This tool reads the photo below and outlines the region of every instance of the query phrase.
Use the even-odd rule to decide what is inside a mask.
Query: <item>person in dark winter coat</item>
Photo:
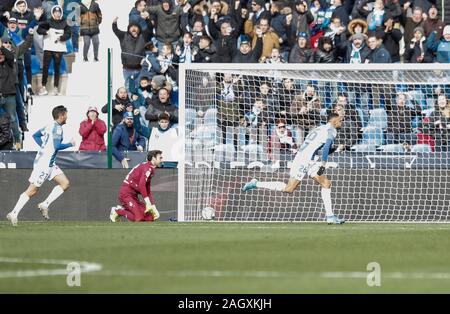
[[[217,53],[217,52],[215,48],[213,44],[212,46],[211,39],[207,36],[202,36],[200,39],[198,47],[200,47],[199,48],[194,56],[194,62],[199,63],[208,63],[215,62]]]
[[[289,55],[289,63],[311,63],[313,58],[313,52],[309,47],[307,34],[305,33],[299,33],[297,37],[296,43],[293,46]]]
[[[17,19],[19,26],[21,29],[25,29],[36,26],[38,21],[37,20],[33,12],[29,9],[28,4],[26,0],[17,0],[14,4],[13,8],[10,12],[10,17],[15,18]]]
[[[17,119],[16,106],[16,86],[17,74],[15,70],[15,57],[13,52],[3,47],[3,42],[0,42],[0,109],[3,108],[10,115],[12,128],[14,136],[15,143],[21,143],[21,134],[19,128]]]
[[[376,35],[374,34],[368,37],[368,45],[370,49],[370,52],[366,60],[366,63],[392,63],[391,59],[390,54],[386,49],[383,44],[382,35],[380,34]]]
[[[440,41],[436,40],[437,34],[436,32],[432,32],[427,40],[427,47],[429,51],[435,54],[434,61],[441,63],[450,63],[450,25],[447,25],[444,29],[442,38]]]
[[[240,46],[239,50],[235,54],[232,61],[234,63],[257,63],[260,57],[261,57],[263,44],[262,41],[262,33],[260,29],[256,29],[256,34],[257,38],[255,47],[252,49],[250,42],[250,40],[246,35],[242,35],[240,39]]]
[[[415,135],[413,133],[413,129],[412,122],[413,118],[417,117],[421,117],[421,105],[413,101],[414,107],[409,109],[406,105],[409,98],[409,94],[401,93],[397,93],[396,104],[394,105],[387,103],[386,108],[388,115],[388,125],[386,134],[387,140],[387,144],[396,144],[406,142],[410,144],[414,144]]]
[[[141,62],[141,69],[138,80],[140,81],[142,77],[146,77],[151,80],[154,76],[158,75],[161,71],[161,67],[159,62],[157,58],[158,56],[158,51],[157,49],[152,42],[150,42],[146,44],[145,49],[145,57]]]
[[[127,91],[130,91],[130,79],[138,77],[141,69],[141,62],[145,55],[145,47],[147,43],[146,39],[152,31],[152,27],[150,22],[148,22],[148,28],[143,33],[139,24],[130,24],[128,27],[126,32],[119,30],[117,25],[118,17],[115,17],[113,21],[112,27],[115,34],[120,41],[121,51],[121,58],[123,69],[123,74]]]
[[[171,124],[178,123],[178,109],[170,103],[170,95],[168,91],[164,88],[163,88],[158,91],[158,99],[154,100],[147,98],[148,105],[148,109],[144,117],[149,121],[149,128],[157,127],[158,125],[159,116],[163,113],[169,114],[169,119]]]
[[[102,13],[100,8],[98,4],[95,0],[82,0],[80,7],[80,15],[81,19],[80,28],[80,33],[83,38],[84,47],[83,52],[84,62],[88,61],[88,54],[90,47],[92,41],[94,52],[94,61],[98,61],[99,43],[99,37],[100,29],[99,27],[102,21]]]
[[[432,62],[432,57],[429,52],[427,48],[426,42],[426,38],[424,35],[424,29],[421,27],[417,27],[414,31],[414,36],[411,40],[406,46],[405,55],[405,62],[412,63],[428,63]]]
[[[269,20],[270,21],[271,16],[270,12],[266,10],[265,4],[266,0],[252,0],[251,2],[250,0],[251,10],[252,11],[251,18],[249,15],[249,22],[250,22],[252,26],[259,24],[260,19],[265,18]]]
[[[237,39],[243,28],[243,20],[240,14],[236,13],[234,19],[228,18],[223,18],[219,20],[218,15],[213,9],[208,24],[208,29],[211,36],[213,40],[213,44],[216,49],[217,54],[216,55],[215,62],[220,63],[231,63],[233,58],[235,54],[235,49],[237,45]],[[233,23],[235,27],[232,26]]]
[[[46,87],[50,65],[52,60],[54,65],[54,86],[53,95],[60,95],[59,89],[60,69],[60,65],[62,61],[63,55],[67,52],[66,41],[71,38],[71,29],[63,17],[63,10],[61,6],[57,5],[52,8],[52,18],[49,20],[39,24],[37,31],[37,33],[44,36],[44,56],[43,63],[42,86],[41,90],[39,91],[39,95],[47,95],[48,93]]]
[[[123,115],[126,111],[133,111],[134,107],[128,96],[127,90],[123,86],[117,90],[115,98],[112,102],[111,107],[112,105],[112,122],[114,128],[122,121]],[[102,107],[102,113],[107,113],[108,108],[108,104]]]
[[[426,21],[424,22],[423,27],[424,27],[425,35],[428,39],[432,32],[436,32],[436,40],[440,40],[442,36],[444,27],[445,27],[445,24],[439,16],[438,13],[437,7],[433,4],[428,11],[428,17]]]
[[[129,168],[128,162],[129,160],[124,153],[126,151],[138,151],[143,152],[145,147],[145,138],[136,131],[134,127],[133,112],[126,112],[123,116],[123,121],[114,129],[112,137],[112,152],[114,157],[121,163],[123,168]]]
[[[336,56],[334,47],[332,39],[327,37],[322,37],[319,41],[319,46],[317,50],[315,52],[313,56],[313,62],[316,63],[334,63],[336,60]]]
[[[383,44],[386,49],[390,54],[392,63],[400,63],[400,41],[403,36],[399,28],[394,28],[394,21],[393,17],[388,16],[384,23],[384,29],[380,27],[380,33],[383,39]]]
[[[292,14],[292,20],[291,27],[294,34],[302,33],[306,33],[310,36],[310,30],[309,25],[314,21],[314,17],[308,7],[308,3],[304,0],[295,0],[295,9]]]
[[[161,49],[161,45],[167,43],[171,43],[174,48],[179,39],[181,35],[180,20],[183,10],[181,6],[174,6],[170,0],[162,0],[161,4],[150,6],[147,10],[150,15],[156,15],[156,38],[158,42],[158,49]]]
[[[418,27],[423,27],[424,22],[423,13],[423,9],[419,7],[415,7],[412,11],[412,15],[410,17],[408,13],[410,9],[406,6],[411,2],[407,1],[409,2],[405,2],[405,6],[404,6],[402,15],[400,17],[400,21],[404,28],[404,39],[405,45],[409,45],[410,41],[414,38],[415,29]]]
[[[14,142],[13,135],[11,127],[11,119],[9,114],[2,108],[0,108],[0,151],[5,150],[13,150],[13,146]]]
[[[283,8],[283,4],[280,2],[273,2],[271,6],[271,11],[272,17],[270,22],[270,26],[273,31],[278,35],[280,42],[280,53],[286,61],[288,58],[290,48],[290,44],[288,36],[287,15],[291,14],[292,10],[289,7]],[[292,29],[290,26],[289,28],[292,34]]]
[[[105,122],[98,118],[99,113],[96,107],[89,107],[87,114],[87,119],[86,119],[80,123],[79,133],[82,137],[82,141],[79,150],[82,151],[105,151],[106,149],[104,138],[104,134],[106,133],[107,129]]]
[[[338,18],[339,18],[343,26],[347,27],[347,26],[349,22],[349,12],[348,14],[347,9],[343,4],[344,0],[335,0],[334,2],[334,6],[336,7],[332,15],[332,20],[337,17]]]
[[[143,32],[147,30],[148,24],[148,20],[151,18],[149,13],[147,12],[147,8],[146,1],[144,0],[136,0],[135,5],[131,10],[129,14],[129,24],[138,24]],[[146,42],[150,41],[151,38],[145,38]]]

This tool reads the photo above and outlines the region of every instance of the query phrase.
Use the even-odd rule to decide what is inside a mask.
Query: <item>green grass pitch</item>
[[[176,223],[160,222],[147,224],[86,222],[21,222],[16,229],[5,222],[0,222],[0,293],[204,293],[208,294],[219,293],[410,293],[423,292],[450,293],[450,226],[445,224],[348,224],[341,226],[330,226],[323,224],[292,223],[288,224],[268,223]],[[65,274],[48,274],[48,272],[66,269],[64,265],[40,261],[44,260],[83,261],[101,265],[101,270],[81,274],[81,287],[67,287]],[[366,278],[368,262],[378,262],[381,267],[381,287],[368,287]]]

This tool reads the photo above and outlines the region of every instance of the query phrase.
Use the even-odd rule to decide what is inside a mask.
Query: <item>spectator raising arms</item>
[[[79,150],[82,151],[105,151],[106,149],[104,138],[104,134],[106,133],[107,129],[105,122],[98,118],[99,113],[96,107],[89,107],[87,114],[87,119],[81,122],[79,132],[82,137],[82,141]]]
[[[148,20],[147,28],[143,33],[139,24],[130,24],[128,27],[127,32],[119,30],[117,25],[118,17],[115,17],[113,21],[112,27],[115,34],[120,41],[121,51],[121,59],[123,67],[123,74],[125,82],[125,87],[127,91],[130,91],[130,80],[139,76],[141,69],[141,64],[142,60],[145,56],[145,47],[147,42],[146,40],[152,32],[152,24]]]

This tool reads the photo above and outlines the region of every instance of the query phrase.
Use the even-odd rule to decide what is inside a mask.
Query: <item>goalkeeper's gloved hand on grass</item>
[[[147,204],[145,213],[147,214],[151,214],[152,215],[154,220],[157,220],[160,216],[160,215],[155,205],[151,205]]]

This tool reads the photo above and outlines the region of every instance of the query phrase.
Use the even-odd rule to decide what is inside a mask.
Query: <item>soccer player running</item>
[[[130,221],[136,222],[147,221],[153,221],[158,219],[160,215],[155,205],[155,201],[151,191],[151,180],[155,173],[156,168],[160,166],[163,160],[162,151],[158,150],[153,150],[148,152],[147,157],[147,161],[138,165],[131,170],[123,182],[119,191],[119,201],[122,206],[112,207],[110,214],[110,220],[113,222],[118,222],[121,216],[125,217]],[[139,194],[141,195],[144,201],[139,200]]]
[[[293,193],[298,187],[302,179],[307,174],[322,186],[321,195],[323,200],[326,213],[326,220],[328,224],[342,224],[346,221],[335,216],[332,209],[331,194],[331,182],[324,176],[329,155],[338,149],[333,147],[333,142],[337,134],[337,129],[341,128],[342,118],[337,114],[332,112],[328,116],[328,123],[311,130],[296,155],[293,162],[290,173],[290,178],[287,184],[280,182],[260,182],[255,179],[253,179],[242,187],[243,192],[255,189],[260,188],[289,193]],[[322,163],[314,161],[314,157],[322,147]]]
[[[56,164],[56,156],[59,151],[75,146],[74,139],[71,143],[63,144],[63,130],[62,126],[67,122],[67,109],[63,106],[57,106],[52,111],[52,115],[55,122],[37,131],[32,137],[40,147],[35,158],[33,166],[33,170],[29,179],[30,184],[27,190],[21,194],[17,203],[12,211],[8,213],[7,218],[14,227],[18,222],[18,216],[20,212],[29,200],[35,195],[46,180],[55,181],[57,184],[44,202],[40,203],[38,207],[43,217],[49,221],[49,206],[69,188],[69,181],[60,168]]]

